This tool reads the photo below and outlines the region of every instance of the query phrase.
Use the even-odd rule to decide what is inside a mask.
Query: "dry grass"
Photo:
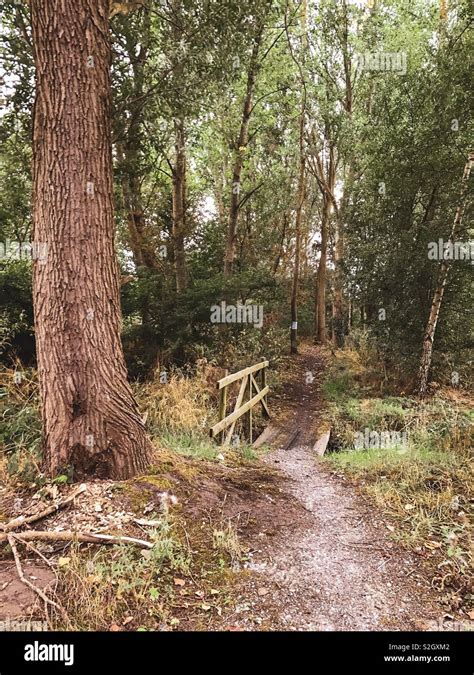
[[[230,557],[230,562],[233,568],[237,568],[243,555],[243,551],[239,540],[237,532],[230,519],[227,522],[217,529],[214,529],[213,534],[213,542],[214,548],[222,554],[226,554]]]
[[[5,483],[32,483],[41,473],[40,441],[41,435],[36,374],[34,370],[19,369],[1,369],[0,404],[0,482]]]
[[[160,374],[157,373],[154,380],[148,384],[142,385],[137,390],[137,396],[142,410],[148,412],[148,425],[153,435],[158,437],[162,434],[167,433],[177,434],[182,433],[206,433],[216,414],[216,397],[215,382],[221,375],[215,368],[202,361],[192,375],[176,370],[172,370],[168,373],[166,382],[160,382]]]
[[[188,575],[191,562],[191,551],[186,539],[179,530],[174,518],[164,512],[160,518],[160,525],[148,535],[154,544],[153,549],[144,551],[127,546],[85,551],[73,546],[66,555],[60,558],[59,583],[56,594],[68,618],[65,626],[63,617],[55,616],[55,627],[71,630],[125,630],[145,628],[156,629],[169,623],[173,627],[171,607],[173,592],[173,575]]]

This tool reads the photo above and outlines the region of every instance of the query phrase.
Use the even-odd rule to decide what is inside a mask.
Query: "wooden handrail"
[[[246,375],[252,374],[262,369],[268,367],[269,363],[267,360],[263,360],[263,361],[247,368],[241,370],[236,373],[228,375],[220,379],[217,383],[217,387],[219,390],[236,381],[242,378]]]
[[[259,402],[262,398],[268,394],[269,387],[267,386],[251,399],[242,405],[236,410],[211,428],[211,436],[214,437],[229,426],[247,412]]]
[[[260,402],[266,417],[270,416],[268,405],[266,399],[269,389],[266,383],[266,369],[269,363],[266,359],[254,365],[246,368],[236,373],[228,375],[218,380],[217,387],[220,392],[219,413],[219,422],[210,428],[210,434],[213,438],[222,433],[222,444],[229,445],[237,420],[248,412],[248,432],[249,442],[252,443],[252,410],[255,405]],[[227,387],[238,380],[242,380],[233,412],[226,416],[227,400]],[[261,374],[261,390],[254,376],[259,370]],[[249,401],[243,403],[244,395],[248,392]],[[222,432],[229,428],[226,435]],[[252,395],[255,389],[256,394]]]

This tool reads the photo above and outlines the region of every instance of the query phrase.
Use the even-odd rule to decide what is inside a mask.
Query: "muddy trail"
[[[263,527],[246,567],[254,572],[241,590],[240,599],[234,618],[240,628],[271,630],[325,631],[424,630],[434,629],[442,612],[427,581],[419,571],[419,560],[390,540],[387,524],[381,514],[371,506],[340,476],[335,476],[313,450],[314,443],[324,430],[322,415],[324,407],[319,390],[325,361],[316,347],[306,346],[294,360],[278,408],[277,420],[272,422],[271,451],[265,456],[264,463],[280,470],[284,490],[292,496],[292,504],[276,504],[269,529]],[[287,523],[289,506],[291,510],[291,522]]]

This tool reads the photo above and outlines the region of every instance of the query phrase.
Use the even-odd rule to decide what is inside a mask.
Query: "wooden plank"
[[[323,456],[326,450],[329,441],[330,435],[330,430],[323,434],[313,446],[313,451],[319,456]]]
[[[220,389],[250,374],[258,371],[264,368],[268,367],[269,363],[266,359],[264,361],[244,369],[236,373],[231,374],[217,381],[217,388]]]
[[[244,414],[264,397],[268,394],[269,388],[267,385],[265,388],[257,394],[249,401],[244,404],[238,409],[210,429],[210,436],[215,437],[219,433],[230,425]]]
[[[227,388],[224,388],[220,390],[219,404],[219,421],[223,420],[224,419],[226,415],[227,405]],[[226,373],[228,372],[227,370]]]
[[[270,417],[269,409],[266,401],[264,397],[261,401],[262,406],[265,412],[267,417]],[[254,377],[253,378],[253,375],[250,376],[257,393],[260,391],[260,390]],[[264,372],[266,371],[261,371]]]
[[[253,411],[251,407],[248,412],[248,441],[251,445],[253,441],[252,435],[253,417]],[[253,376],[251,373],[248,377],[248,381],[249,399],[250,400],[252,399],[253,387]],[[258,388],[256,389],[257,393],[258,393]]]
[[[286,451],[290,450],[293,446],[296,440],[299,436],[301,432],[301,430],[296,430],[292,435],[286,445],[283,449]]]
[[[280,431],[278,427],[275,427],[271,425],[267,426],[254,442],[252,447],[256,448],[256,449],[266,443],[270,444],[274,439],[278,433]]]
[[[234,412],[238,410],[242,403],[245,392],[247,386],[248,376],[243,378],[237,399],[234,408]],[[228,445],[230,444],[237,419],[231,424],[230,429],[224,442],[223,441],[223,445]],[[226,387],[224,390],[227,391]]]

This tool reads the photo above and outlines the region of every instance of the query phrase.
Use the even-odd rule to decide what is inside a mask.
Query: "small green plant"
[[[238,566],[243,554],[236,529],[233,526],[230,520],[220,528],[213,531],[213,544],[215,549],[220,553],[228,556],[233,567]]]
[[[161,445],[173,451],[188,457],[197,457],[211,460],[215,460],[220,451],[219,447],[208,438],[197,433],[177,433],[165,432],[160,436],[159,441]]]

